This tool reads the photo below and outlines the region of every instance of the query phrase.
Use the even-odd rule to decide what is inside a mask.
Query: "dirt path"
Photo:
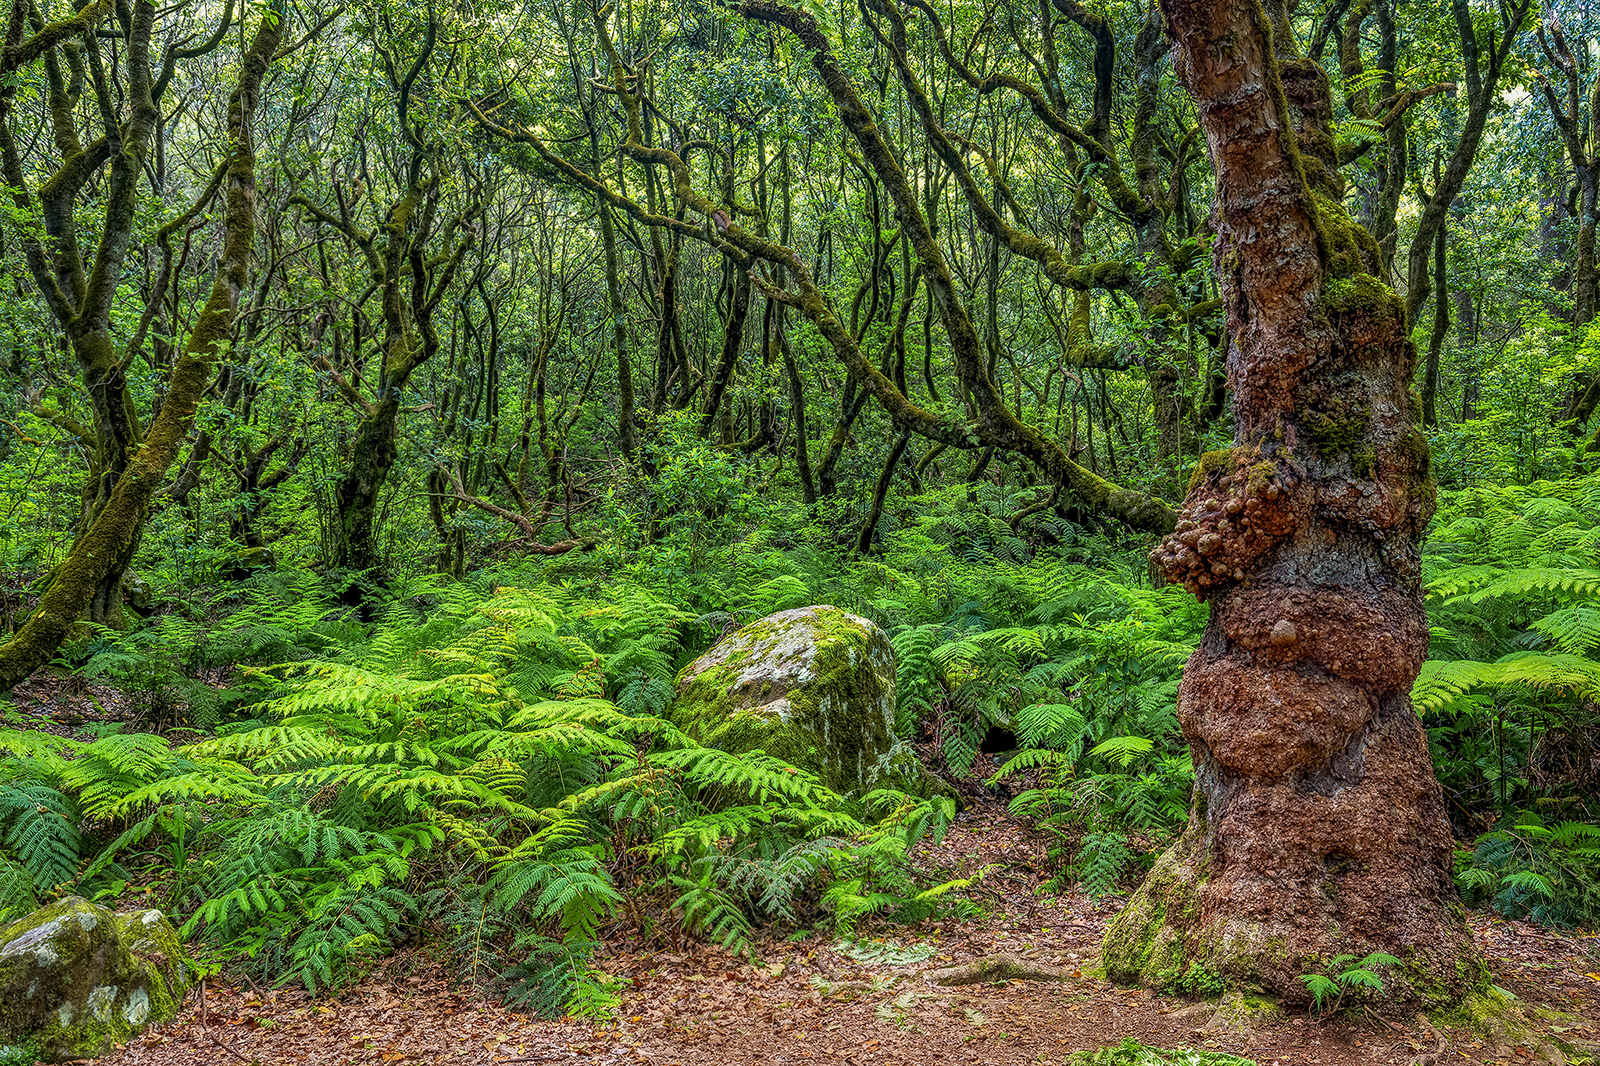
[[[1037,896],[1042,846],[997,810],[970,814],[928,858],[948,868],[1005,862],[985,884],[990,917],[971,922],[929,924],[843,945],[817,935],[794,944],[776,939],[761,945],[759,967],[704,945],[680,953],[621,949],[596,961],[607,973],[630,980],[616,1024],[605,1027],[535,1021],[454,986],[447,968],[402,958],[336,1001],[314,1001],[301,992],[211,986],[203,999],[192,995],[183,1020],[145,1035],[102,1062],[110,1066],[179,1066],[185,1064],[579,1063],[672,1066],[909,1066],[964,1063],[1027,1066],[1058,1063],[1073,1051],[1109,1046],[1129,1037],[1152,1046],[1224,1051],[1248,1057],[1261,1066],[1411,1064],[1438,1052],[1437,1063],[1536,1062],[1530,1046],[1483,1039],[1463,1030],[1438,1033],[1416,1019],[1290,1017],[1251,1030],[1212,1025],[1213,1005],[1115,987],[1087,972],[1115,902]],[[1545,1032],[1571,1042],[1600,1044],[1600,937],[1563,936],[1540,928],[1475,916],[1473,923],[1499,986],[1515,994]],[[1011,952],[1067,971],[1060,984],[1021,980],[947,988],[931,986],[925,972],[999,952]]]

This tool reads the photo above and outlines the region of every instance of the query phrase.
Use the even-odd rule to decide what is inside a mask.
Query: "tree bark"
[[[0,649],[0,690],[5,692],[49,660],[111,572],[125,558],[144,521],[151,500],[186,439],[218,353],[231,334],[255,236],[254,118],[261,80],[282,37],[283,11],[276,8],[266,11],[245,56],[238,85],[230,96],[228,111],[228,158],[225,176],[225,239],[211,293],[171,373],[161,410],[91,525],[74,545],[34,612],[13,638]]]
[[[1456,1001],[1486,983],[1451,880],[1452,840],[1422,730],[1408,695],[1429,643],[1420,585],[1419,540],[1435,505],[1427,442],[1416,428],[1409,383],[1416,361],[1403,303],[1383,280],[1378,244],[1342,209],[1327,78],[1317,64],[1296,54],[1283,5],[1241,0],[1162,0],[1177,47],[1179,75],[1195,99],[1218,179],[1216,264],[1228,313],[1236,435],[1234,449],[1207,454],[1191,483],[1178,529],[1151,554],[1166,575],[1212,603],[1207,629],[1184,674],[1177,709],[1197,770],[1189,825],[1111,926],[1103,949],[1108,973],[1117,979],[1160,985],[1188,973],[1212,975],[1302,1004],[1310,998],[1299,975],[1325,967],[1335,955],[1385,951],[1403,962],[1381,972],[1385,1000],[1436,1005]]]
[[[1442,347],[1450,325],[1449,296],[1447,280],[1447,227],[1441,224],[1435,232],[1434,265],[1434,320],[1424,367],[1424,380],[1421,400],[1423,425],[1432,428],[1438,425],[1436,406]],[[1435,157],[1435,187],[1439,182],[1439,157]]]

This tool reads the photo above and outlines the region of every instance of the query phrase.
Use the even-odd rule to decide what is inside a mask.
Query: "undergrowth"
[[[724,633],[775,610],[829,602],[882,624],[898,652],[897,731],[933,752],[939,772],[1008,797],[1012,811],[1050,834],[1054,887],[1101,895],[1129,887],[1184,823],[1194,779],[1174,713],[1179,676],[1205,625],[1205,608],[1177,588],[1152,588],[1134,553],[1041,515],[1013,528],[1003,493],[980,485],[978,507],[948,492],[927,498],[907,521],[886,516],[873,555],[836,553],[810,528],[763,527],[720,551],[713,580],[671,564],[672,543],[625,559],[599,554],[456,580],[414,577],[397,582],[371,622],[343,611],[332,583],[310,572],[262,570],[204,613],[169,611],[130,633],[99,629],[66,653],[82,675],[135,693],[142,729],[71,741],[25,728],[0,729],[0,922],[69,891],[113,899],[137,889],[174,915],[211,960],[320,991],[349,984],[402,942],[429,943],[526,1010],[607,1017],[623,987],[592,962],[598,942],[623,923],[660,943],[700,937],[749,955],[761,925],[829,926],[846,941],[860,928],[969,908],[959,881],[932,883],[909,858],[916,842],[943,833],[954,803],[890,790],[846,796],[764,753],[702,749],[669,720],[675,673]],[[1543,921],[1584,924],[1600,917],[1600,716],[1600,479],[1469,491],[1446,497],[1424,559],[1434,651],[1414,691],[1458,832],[1476,840],[1457,860],[1466,898]],[[1095,1062],[1176,1061],[1127,1044]]]
[[[395,604],[364,644],[342,646],[337,656],[245,668],[241,683],[264,697],[204,739],[175,745],[152,733],[126,733],[81,743],[27,730],[1,731],[0,826],[7,849],[7,915],[66,891],[113,895],[140,875],[165,907],[187,916],[182,932],[251,972],[320,989],[347,984],[400,942],[437,933],[464,967],[495,979],[517,1001],[545,1011],[604,1015],[614,989],[587,961],[602,927],[624,909],[665,936],[698,935],[748,953],[755,924],[804,912],[829,917],[843,931],[866,916],[922,917],[955,885],[918,885],[906,857],[910,845],[947,825],[953,804],[882,789],[863,797],[841,797],[804,771],[757,752],[734,754],[700,747],[654,711],[651,685],[669,684],[688,614],[642,592],[590,601],[550,585],[480,594],[467,586],[432,588],[425,616],[413,597]],[[294,634],[282,621],[257,617],[248,624]]]

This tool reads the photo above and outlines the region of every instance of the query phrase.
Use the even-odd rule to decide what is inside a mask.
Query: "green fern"
[[[24,916],[38,907],[40,902],[31,871],[28,867],[0,852],[0,927]]]
[[[83,842],[77,827],[78,817],[76,808],[69,798],[53,788],[40,784],[0,784],[0,843],[16,857],[27,872],[34,889],[47,891],[72,879],[78,868]]]

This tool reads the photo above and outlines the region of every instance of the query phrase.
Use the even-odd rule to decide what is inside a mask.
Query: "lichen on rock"
[[[828,604],[782,611],[743,627],[680,672],[672,718],[702,744],[735,753],[759,749],[809,771],[837,791],[854,791],[883,786],[907,787],[921,777],[914,754],[895,736],[895,656],[887,635],[872,622]]]
[[[0,928],[0,1056],[8,1048],[27,1048],[38,1057],[55,1061],[103,1054],[147,1025],[172,1018],[189,980],[188,968],[174,927],[156,910],[120,914],[71,896]]]

